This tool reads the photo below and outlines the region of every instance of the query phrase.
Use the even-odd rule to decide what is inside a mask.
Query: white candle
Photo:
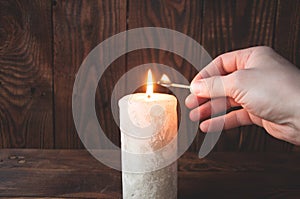
[[[148,84],[146,93],[138,93],[125,96],[119,101],[120,113],[121,142],[122,154],[122,173],[123,199],[134,198],[142,199],[151,198],[168,199],[177,198],[177,161],[162,167],[159,165],[164,165],[165,161],[171,157],[177,156],[177,110],[176,112],[177,101],[175,97],[171,95],[158,93],[153,93],[153,89],[151,72],[148,72]],[[128,153],[135,154],[156,154],[147,160],[141,156],[129,156]],[[138,173],[134,172],[129,172],[130,168],[135,168],[131,171],[137,170]],[[156,171],[155,168],[161,168]]]

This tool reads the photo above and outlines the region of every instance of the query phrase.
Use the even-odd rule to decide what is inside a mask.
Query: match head
[[[166,74],[163,74],[161,78],[157,83],[158,84],[165,87],[170,87],[172,83],[169,78]]]

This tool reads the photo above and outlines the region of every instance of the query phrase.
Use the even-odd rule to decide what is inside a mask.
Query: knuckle
[[[252,73],[251,72],[247,70],[239,70],[232,73],[229,75],[228,76],[226,82],[228,82],[226,86],[227,95],[233,97],[233,98],[237,98],[237,96],[244,92],[248,89],[247,84],[248,86],[251,81],[251,77],[250,79],[251,74],[248,73]]]
[[[232,74],[233,76],[233,87],[235,87],[235,88],[243,86],[243,85],[245,81],[245,71],[243,70],[239,70],[237,71]]]
[[[240,71],[233,72],[235,73],[230,74],[229,79],[230,84],[228,89],[229,95],[234,96],[234,93],[242,87],[243,87],[244,81],[244,73],[239,70]]]

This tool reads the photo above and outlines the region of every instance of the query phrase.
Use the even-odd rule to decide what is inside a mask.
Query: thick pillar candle
[[[177,198],[177,162],[175,162],[164,165],[169,158],[177,156],[177,110],[176,112],[177,101],[175,97],[171,95],[147,92],[148,93],[138,93],[125,96],[119,101],[120,113],[121,142],[122,154],[122,177],[123,199],[133,198],[144,199],[150,198],[169,199]],[[147,154],[152,154],[151,158],[147,158]],[[136,153],[136,157],[131,155]],[[163,165],[161,168],[159,165]]]

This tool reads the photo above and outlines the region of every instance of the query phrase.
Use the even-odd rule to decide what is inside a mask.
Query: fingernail
[[[189,96],[185,99],[185,104],[188,108],[190,106],[191,102],[191,100]]]
[[[208,132],[208,123],[206,122],[202,122],[200,125],[200,130],[203,132]]]
[[[188,96],[187,97],[185,100],[185,105],[188,107],[190,107],[193,103],[195,96],[191,94]]]
[[[197,80],[199,81],[192,82],[191,87],[190,89],[191,93],[196,95],[200,94],[202,85],[203,84],[201,80]]]
[[[190,119],[194,122],[201,120],[200,119],[200,115],[199,111],[192,110],[189,115]]]

